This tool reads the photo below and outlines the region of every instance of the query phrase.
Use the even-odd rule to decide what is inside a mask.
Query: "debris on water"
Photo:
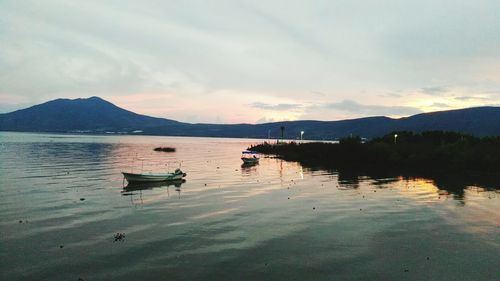
[[[291,197],[288,197],[288,201],[290,198]]]
[[[120,241],[124,241],[125,235],[124,233],[116,233],[114,237],[115,241],[114,239],[114,242]]]
[[[377,192],[375,189],[374,192]]]
[[[171,147],[158,147],[153,149],[155,150],[153,151],[169,152],[175,152],[176,150],[175,148]]]
[[[430,260],[430,257],[426,257],[427,260]]]
[[[84,198],[80,198],[80,201],[84,201],[86,199]]]
[[[313,207],[313,211],[314,210],[317,208]]]
[[[23,223],[23,221],[21,220],[19,220],[19,223]]]
[[[362,208],[360,208],[360,211],[362,211]]]
[[[65,246],[61,245],[58,247],[62,249],[62,248]]]
[[[204,185],[205,186],[207,186],[206,182]]]
[[[404,272],[409,272],[409,270],[408,269],[404,269]]]

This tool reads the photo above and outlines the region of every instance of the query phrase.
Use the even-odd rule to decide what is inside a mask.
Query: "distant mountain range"
[[[134,113],[116,106],[98,97],[93,97],[85,99],[57,99],[45,103],[9,113],[0,114],[0,131],[43,132],[63,133],[122,134],[130,134],[184,136],[261,138],[277,138],[281,135],[280,127],[285,126],[285,138],[294,139],[300,137],[300,131],[305,131],[304,139],[334,139],[351,135],[355,135],[368,138],[379,136],[395,131],[403,130],[416,132],[432,130],[440,130],[461,132],[479,136],[500,135],[500,107],[479,107],[419,114],[405,118],[395,119],[387,117],[371,117],[348,120],[334,121],[315,121],[311,120],[279,122],[260,124],[197,124],[185,123],[167,119],[151,117]]]

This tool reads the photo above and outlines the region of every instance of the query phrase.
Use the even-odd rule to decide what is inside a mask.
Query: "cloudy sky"
[[[127,109],[140,113],[190,122],[247,123],[303,119],[333,120],[378,115],[397,117],[423,112],[486,105],[500,105],[500,0],[418,0],[272,1],[84,1],[0,0],[0,112],[7,112],[61,97],[68,98],[99,96]]]

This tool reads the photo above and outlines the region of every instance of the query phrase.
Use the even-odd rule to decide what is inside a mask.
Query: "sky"
[[[119,106],[138,113],[195,123],[258,123],[300,119],[333,120],[383,115],[398,118],[423,112],[489,105],[500,106],[500,0],[418,0],[272,1],[127,1],[60,1],[0,0],[0,112],[9,112],[58,98],[80,98],[99,96]]]

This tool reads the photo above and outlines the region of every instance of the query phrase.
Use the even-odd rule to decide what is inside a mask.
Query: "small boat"
[[[121,173],[125,176],[124,177],[129,183],[134,182],[156,182],[173,181],[180,180],[187,175],[179,169],[177,169],[172,173],[129,173],[123,172]]]
[[[246,150],[248,151],[244,151],[243,150],[241,159],[244,163],[245,164],[256,164],[259,162],[259,158],[257,152]]]

